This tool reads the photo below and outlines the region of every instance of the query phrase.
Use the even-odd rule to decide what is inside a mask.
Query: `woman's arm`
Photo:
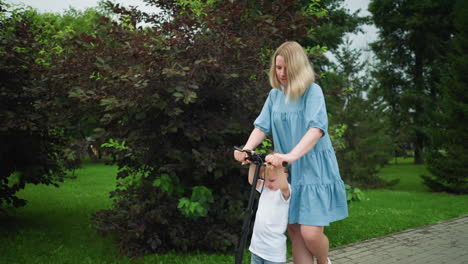
[[[248,140],[243,149],[253,150],[254,149],[263,141],[266,135],[265,134],[263,131],[255,127],[250,135]]]
[[[252,150],[256,148],[263,140],[266,136],[264,132],[257,128],[254,128],[250,135],[248,140],[243,149]],[[247,157],[247,153],[234,150],[234,155],[235,159],[243,164],[250,163],[250,162],[245,160]]]
[[[320,129],[315,127],[311,127],[303,137],[301,140],[293,149],[288,155],[290,160],[289,163],[291,163],[295,161],[303,156],[313,148],[321,137],[322,137],[323,133],[324,132]]]
[[[288,162],[289,165],[303,156],[313,148],[321,137],[322,137],[323,133],[321,129],[315,127],[311,127],[306,133],[297,145],[293,149],[290,153],[286,154],[281,154],[277,153],[266,157],[266,161],[270,163],[275,166],[281,166],[284,161]]]

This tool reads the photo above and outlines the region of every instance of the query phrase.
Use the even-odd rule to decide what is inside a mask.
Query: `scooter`
[[[257,194],[256,188],[259,177],[260,171],[262,166],[266,166],[265,161],[266,154],[255,153],[254,151],[250,150],[244,150],[238,147],[233,148],[238,151],[247,153],[248,157],[246,159],[248,160],[256,166],[251,188],[248,204],[245,213],[243,221],[242,232],[238,245],[235,260],[235,264],[242,264],[244,252],[246,245],[248,235],[251,228],[252,215],[257,212],[254,212],[254,204],[258,196]],[[283,161],[282,165],[285,169],[286,174],[288,171],[288,163]]]

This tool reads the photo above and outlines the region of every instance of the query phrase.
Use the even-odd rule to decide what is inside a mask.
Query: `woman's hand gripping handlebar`
[[[243,164],[252,163],[262,165],[266,164],[271,165],[273,165],[269,162],[265,162],[266,158],[269,155],[258,153],[254,152],[256,151],[242,149],[238,147],[234,147],[235,151],[234,150],[234,155],[235,159]],[[288,173],[288,162],[284,161],[283,160],[282,165],[285,169],[284,170],[285,173]]]

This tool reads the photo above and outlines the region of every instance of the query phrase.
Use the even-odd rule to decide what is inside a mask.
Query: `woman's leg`
[[[319,226],[300,225],[300,233],[305,245],[310,252],[317,258],[317,264],[328,264],[328,259],[329,241],[323,232],[323,227]]]
[[[312,264],[314,263],[314,259],[312,254],[306,246],[301,234],[301,228],[300,230],[301,225],[297,224],[289,224],[288,227],[288,231],[292,244],[293,260],[294,264]]]

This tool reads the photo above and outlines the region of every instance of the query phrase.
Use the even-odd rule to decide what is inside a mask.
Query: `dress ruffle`
[[[289,215],[289,224],[299,223],[297,224],[316,226],[327,226],[332,222],[346,218],[348,215],[346,200],[346,194],[344,191],[344,184],[342,180],[338,180],[329,184],[316,184],[298,185],[292,186],[292,194],[291,201],[295,202],[290,204]]]

